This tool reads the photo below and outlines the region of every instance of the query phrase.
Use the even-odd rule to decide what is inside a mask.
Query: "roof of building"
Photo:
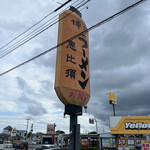
[[[2,130],[12,131],[13,128],[9,125],[9,126],[6,127]]]

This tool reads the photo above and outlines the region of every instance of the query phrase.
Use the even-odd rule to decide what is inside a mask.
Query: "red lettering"
[[[73,89],[71,89],[69,97],[72,97],[77,98],[77,95],[78,91]]]
[[[84,103],[88,98],[88,94],[85,93],[84,98]]]
[[[84,100],[83,99],[84,93],[80,91],[79,91],[78,95],[78,99]]]

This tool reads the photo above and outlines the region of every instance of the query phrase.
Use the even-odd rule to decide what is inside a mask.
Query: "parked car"
[[[13,146],[14,145],[10,142],[12,141],[4,141],[4,148],[12,148]]]
[[[3,141],[0,141],[0,150],[3,150],[4,148],[4,146]]]
[[[28,142],[19,142],[21,143],[16,143],[15,148],[15,150],[19,149],[20,150],[28,150]]]
[[[61,150],[61,148],[54,145],[41,145],[37,147],[33,150]]]

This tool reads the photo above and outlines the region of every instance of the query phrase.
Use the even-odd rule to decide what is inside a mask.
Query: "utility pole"
[[[114,116],[116,116],[115,113],[115,104],[113,104],[113,112]]]
[[[31,135],[31,139],[32,141],[32,137],[33,127],[33,122],[31,125],[31,131],[30,129]]]
[[[94,120],[96,124],[96,134],[98,134],[98,129],[97,120],[95,118],[91,118],[90,120],[89,118],[89,123],[92,124],[94,124]]]
[[[27,119],[25,120],[27,120],[26,131],[26,141],[27,139],[28,130],[28,126],[30,119],[29,118]]]

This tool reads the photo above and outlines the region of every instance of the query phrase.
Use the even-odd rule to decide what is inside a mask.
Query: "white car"
[[[4,148],[4,146],[3,141],[0,141],[0,150],[3,150]]]
[[[54,145],[49,145],[51,144],[47,145],[41,145],[35,148],[34,150],[61,150],[61,148]]]
[[[12,141],[4,141],[4,148],[12,148],[13,146],[11,142]]]

